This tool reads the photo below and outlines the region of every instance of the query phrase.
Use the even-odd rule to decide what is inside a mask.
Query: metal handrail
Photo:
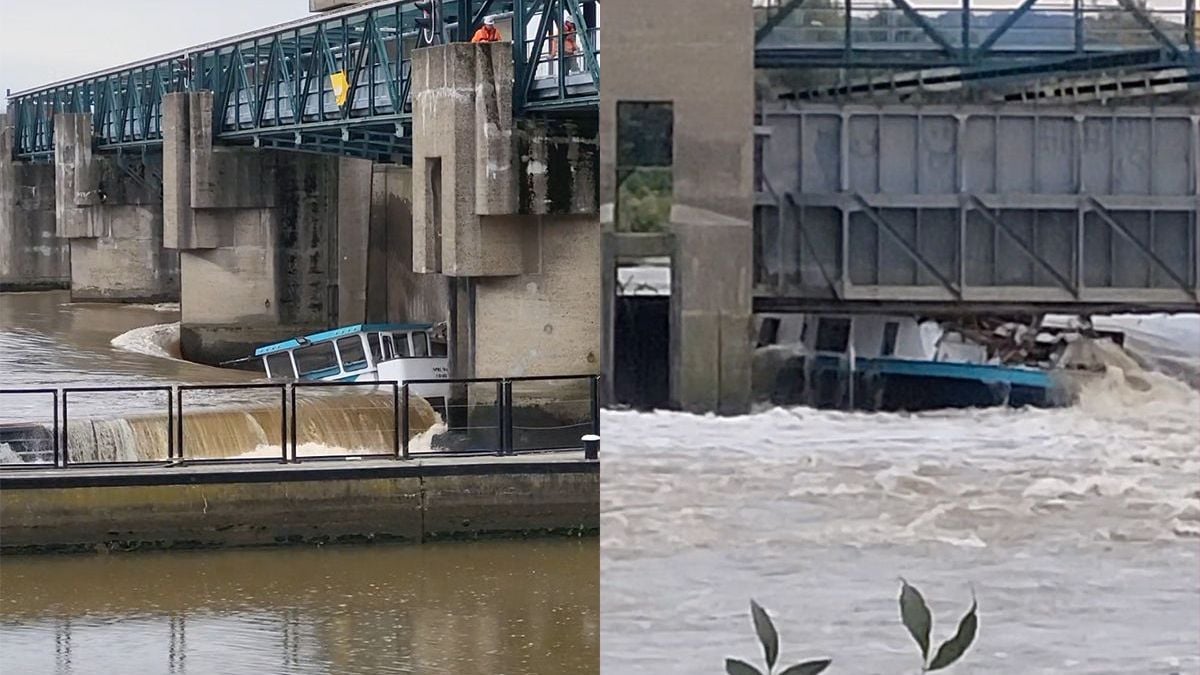
[[[516,428],[528,431],[541,428],[558,430],[585,426],[594,434],[600,433],[599,376],[592,374],[497,378],[417,379],[403,381],[335,382],[273,382],[123,386],[0,388],[0,395],[51,396],[53,416],[49,429],[53,449],[52,462],[0,463],[0,470],[96,467],[158,466],[167,468],[189,465],[275,463],[298,464],[304,461],[343,460],[348,458],[410,460],[411,421],[409,411],[413,385],[491,385],[495,387],[495,441],[486,447],[458,450],[432,450],[420,456],[477,456],[483,454],[506,456],[521,454],[581,450],[584,443],[515,448],[513,433]],[[72,401],[78,401],[80,394],[117,394],[130,392],[160,392],[166,395],[166,459],[132,461],[79,461],[71,457],[68,430]],[[277,391],[279,395],[280,427],[280,453],[277,458],[251,457],[218,458],[188,457],[186,449],[185,422],[189,413],[184,401],[189,391]],[[377,390],[390,390],[393,422],[391,452],[301,456],[299,452],[299,409],[297,389],[367,387]],[[589,419],[559,427],[515,427],[513,421],[513,384],[527,382],[562,382],[572,380],[588,381]],[[450,432],[468,432],[479,427],[464,427]],[[47,427],[44,422],[30,422],[31,426]]]

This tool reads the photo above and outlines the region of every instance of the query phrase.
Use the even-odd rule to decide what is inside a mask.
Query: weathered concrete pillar
[[[671,303],[671,397],[676,405],[688,411],[746,412],[751,399],[752,209],[754,84],[752,3],[741,0],[654,0],[610,0],[605,13],[606,50],[600,109],[602,215],[611,246],[618,247],[617,239],[638,237],[616,220],[617,165],[630,166],[618,156],[622,122],[617,116],[623,102],[655,101],[670,104],[672,200],[668,237],[673,241]],[[606,288],[614,288],[615,266],[608,266]],[[604,331],[610,345],[613,327],[610,312]]]
[[[143,301],[175,300],[178,296],[179,280],[178,257],[174,252],[163,248],[163,222],[161,204],[154,177],[159,159],[145,154],[134,158],[98,154],[92,149],[92,115],[71,113],[55,115],[55,182],[57,235],[70,243],[71,295],[73,300]]]
[[[410,167],[344,158],[339,165],[338,246],[339,255],[338,308],[339,322],[345,324],[361,322],[418,322],[441,323],[449,320],[449,279],[440,275],[416,274],[412,268],[412,171]]]
[[[70,287],[70,270],[67,243],[57,236],[55,221],[54,167],[50,165],[13,161],[15,130],[11,124],[12,115],[0,115],[0,291],[43,290]]]
[[[337,223],[338,209],[338,158],[297,153],[214,147],[212,136],[212,92],[170,94],[164,97],[164,201],[166,245],[180,251],[182,278],[181,307],[181,348],[186,358],[212,363],[244,356],[260,343],[330,327],[337,322],[338,280]]]
[[[513,69],[510,43],[453,44],[416,51],[413,60],[414,162],[413,270],[453,277],[452,322],[452,368],[456,377],[488,377],[598,372],[599,365],[599,229],[595,179],[598,154],[594,129],[515,125],[512,116]]]

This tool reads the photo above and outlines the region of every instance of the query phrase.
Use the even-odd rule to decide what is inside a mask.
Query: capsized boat
[[[350,382],[396,381],[402,384],[411,380],[449,380],[449,365],[445,343],[435,339],[432,323],[396,323],[392,324],[356,324],[299,337],[260,347],[253,353],[261,362],[268,378],[309,381]],[[449,396],[449,381],[445,383],[423,383],[409,386],[411,393],[421,396],[436,408],[444,406]]]
[[[816,407],[880,410],[917,410],[1005,405],[1051,407],[1072,403],[1081,378],[1096,367],[1073,362],[1077,340],[1095,337],[1059,326],[1042,328],[1007,322],[942,322],[901,315],[763,315],[759,322],[759,340],[755,358],[756,394],[779,405],[804,404]],[[1119,341],[1120,336],[1101,336]]]

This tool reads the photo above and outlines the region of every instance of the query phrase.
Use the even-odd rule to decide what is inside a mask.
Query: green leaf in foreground
[[[931,614],[922,596],[918,590],[901,578],[903,584],[899,601],[902,621],[905,626],[921,649],[923,663],[927,662],[930,644],[930,633],[932,622]]]
[[[754,626],[759,639],[763,646],[765,656],[769,671],[774,668],[778,655],[779,643],[777,631],[766,611],[753,600],[751,600],[751,610]]]
[[[977,603],[973,600],[970,610],[961,620],[956,633],[952,638],[941,644],[933,660],[927,670],[932,671],[941,669],[950,666],[964,654],[975,638],[978,627],[977,608]]]
[[[831,663],[832,659],[819,659],[805,662],[785,669],[780,675],[816,675],[826,669]]]
[[[758,669],[742,661],[735,659],[726,659],[726,671],[727,675],[762,675]]]

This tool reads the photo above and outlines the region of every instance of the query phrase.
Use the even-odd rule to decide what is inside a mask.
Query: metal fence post
[[[502,456],[506,454],[506,416],[505,393],[507,380],[498,380],[496,383],[496,402],[497,450],[498,454]]]
[[[600,434],[600,422],[599,375],[591,376],[589,385],[590,387],[590,401],[591,411],[592,432],[595,436]]]
[[[172,385],[168,390],[168,419],[167,423],[168,455],[168,462],[172,461],[175,457],[175,411],[176,399],[178,395],[178,386]]]
[[[61,442],[59,420],[59,397],[60,391],[56,389],[52,392],[53,402],[53,433],[54,437],[53,442],[53,463],[56,468],[59,467]]]
[[[176,451],[181,462],[185,458],[184,433],[183,393],[181,389],[176,398],[177,413],[176,441]]]
[[[280,427],[281,437],[281,453],[284,464],[287,460],[288,435],[287,392],[287,384],[280,384],[281,400],[281,405],[280,409],[281,415]]]
[[[63,441],[62,450],[62,467],[65,468],[69,466],[69,442],[68,401],[68,389],[62,389],[62,437]]]
[[[513,438],[513,384],[511,380],[505,380],[503,390],[505,417],[503,449],[505,455],[510,455],[515,454]]]
[[[290,420],[291,424],[291,462],[297,462],[298,453],[297,446],[297,422],[298,412],[296,396],[296,384],[285,385],[285,388],[290,388],[291,412]],[[287,444],[283,443],[284,448],[283,461],[286,465],[288,461],[287,450]],[[285,412],[287,407],[285,403]]]
[[[391,382],[393,404],[393,458],[399,460],[401,456],[400,427],[400,395],[398,382],[395,381]]]
[[[402,456],[404,460],[410,460],[409,447],[410,425],[410,415],[409,411],[410,397],[410,385],[406,382],[402,388],[402,428]]]

